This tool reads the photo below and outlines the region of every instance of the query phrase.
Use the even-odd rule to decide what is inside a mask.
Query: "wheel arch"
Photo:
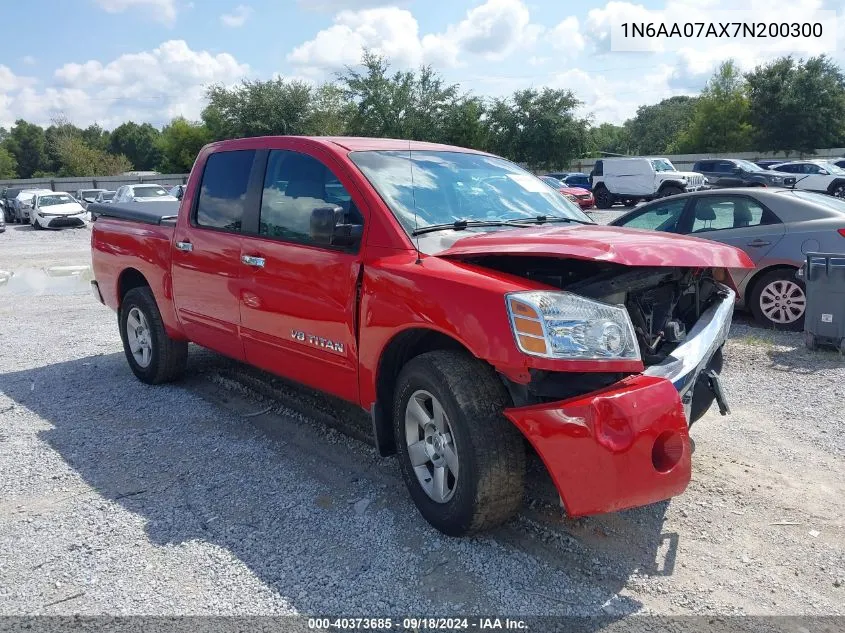
[[[838,187],[845,185],[845,178],[838,178],[833,180],[827,188],[827,193],[832,196],[834,192]]]
[[[683,190],[685,189],[685,185],[679,181],[673,180],[667,180],[662,182],[658,190],[659,191],[664,191],[668,187],[675,187],[679,188]]]
[[[777,270],[790,270],[795,271],[799,270],[800,267],[784,263],[778,263],[766,267],[754,272],[745,285],[745,290],[743,294],[743,300],[747,309],[750,304],[750,299],[757,284],[764,275]]]
[[[132,289],[145,286],[150,287],[149,283],[145,276],[135,268],[131,267],[123,270],[118,277],[117,289],[118,307],[122,304],[125,296]]]
[[[395,334],[385,345],[379,357],[376,374],[376,399],[371,410],[374,438],[376,446],[382,456],[395,454],[396,450],[391,418],[393,407],[393,400],[396,382],[402,367],[414,358],[424,353],[437,350],[452,350],[461,351],[474,357],[470,350],[456,338],[437,330],[425,327],[412,327]]]

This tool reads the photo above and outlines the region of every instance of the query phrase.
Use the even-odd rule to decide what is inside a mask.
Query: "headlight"
[[[781,177],[777,176],[772,176],[771,175],[770,180],[772,183],[781,183],[783,179]]]
[[[639,348],[627,310],[622,306],[611,305],[566,292],[528,291],[506,294],[506,301],[512,329],[519,349],[524,353],[547,358],[585,360],[640,360]]]

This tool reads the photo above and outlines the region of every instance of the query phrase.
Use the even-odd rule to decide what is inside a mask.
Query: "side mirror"
[[[310,236],[314,243],[324,245],[348,247],[356,245],[361,239],[363,232],[363,225],[346,223],[345,213],[340,206],[326,206],[313,209],[310,220]]]
[[[821,169],[818,173],[818,174],[823,175],[829,175],[829,173],[827,170],[823,169]]]

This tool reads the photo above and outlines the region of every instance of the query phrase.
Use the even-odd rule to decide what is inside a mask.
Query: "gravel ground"
[[[495,532],[471,539],[447,539],[423,523],[407,497],[394,458],[380,459],[371,447],[325,424],[324,413],[297,406],[297,395],[267,376],[198,349],[191,351],[189,377],[180,384],[151,388],[134,379],[123,358],[114,315],[89,296],[86,282],[44,268],[87,265],[90,229],[40,232],[12,225],[0,237],[0,270],[19,272],[0,291],[0,315],[5,328],[0,357],[0,614],[423,614],[489,613],[506,614],[812,614],[845,615],[845,365],[837,353],[805,351],[798,335],[760,331],[738,317],[726,350],[725,384],[734,414],[726,419],[712,411],[692,429],[696,444],[693,481],[683,496],[647,508],[579,520],[564,519],[541,501],[528,502],[518,518]]]

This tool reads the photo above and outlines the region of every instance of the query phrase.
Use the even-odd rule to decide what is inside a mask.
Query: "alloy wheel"
[[[783,325],[793,323],[802,317],[806,308],[806,296],[803,289],[797,283],[787,280],[775,280],[764,287],[760,295],[759,302],[760,308],[764,316],[774,323]]]
[[[453,432],[447,416],[440,402],[430,392],[423,390],[416,390],[411,396],[405,409],[405,438],[411,464],[421,487],[432,500],[438,503],[446,503],[452,498],[456,490],[459,473],[459,460]]]
[[[145,368],[149,366],[152,358],[152,350],[151,331],[147,319],[142,311],[135,307],[133,307],[128,314],[126,322],[126,328],[127,340],[132,354],[135,361],[140,367]]]

